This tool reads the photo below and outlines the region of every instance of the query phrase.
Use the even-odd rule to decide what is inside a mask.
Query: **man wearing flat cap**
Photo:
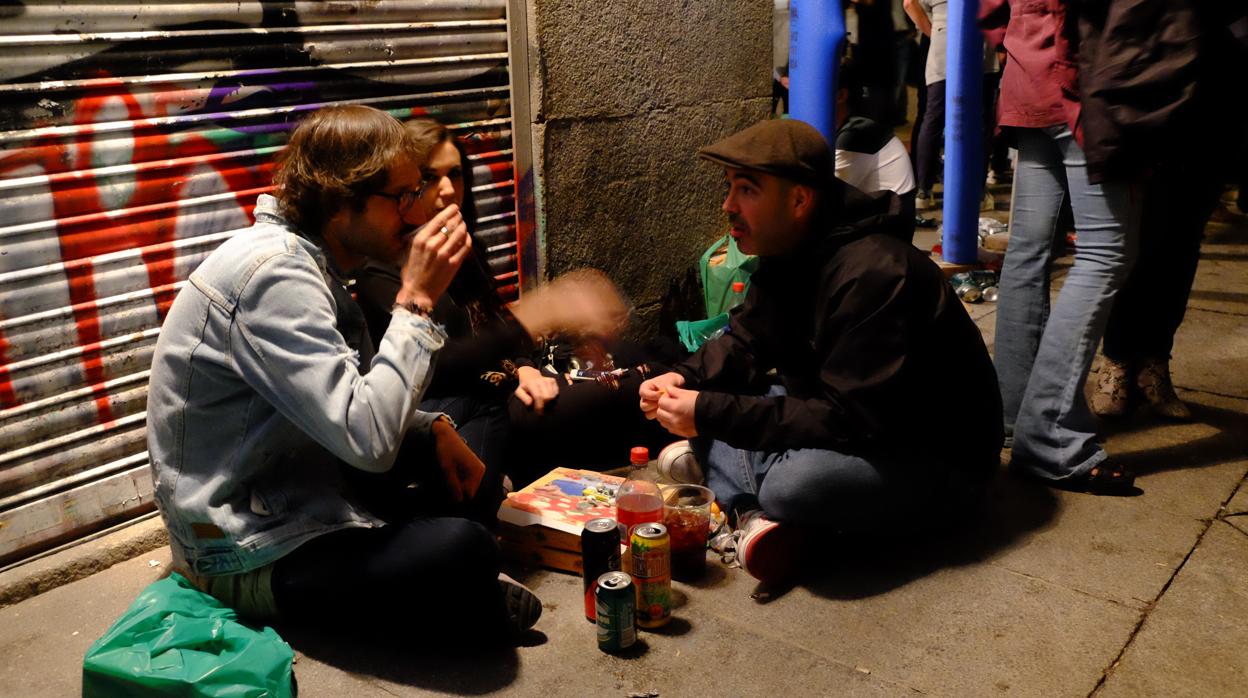
[[[926,529],[973,507],[998,464],[1002,441],[1000,400],[994,370],[982,338],[939,269],[927,256],[898,238],[908,227],[896,195],[888,191],[865,194],[833,177],[833,157],[825,140],[812,126],[796,120],[768,120],[702,149],[698,156],[724,168],[728,191],[722,206],[741,251],[761,257],[743,304],[731,314],[729,330],[670,372],[646,381],[640,389],[641,410],[673,433],[687,438],[722,509],[736,522],[732,541],[737,559],[748,573],[766,583],[790,581],[799,571],[801,545],[812,533],[883,534],[919,523]]]

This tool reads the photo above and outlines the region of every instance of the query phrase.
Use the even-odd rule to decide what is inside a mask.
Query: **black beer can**
[[[620,541],[619,527],[613,518],[597,518],[586,523],[581,536],[581,547],[583,571],[583,585],[585,612],[586,618],[591,622],[596,622],[595,590],[599,577],[608,572],[621,570]]]

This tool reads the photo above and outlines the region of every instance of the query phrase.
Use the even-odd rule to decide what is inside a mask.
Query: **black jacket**
[[[1131,177],[1177,156],[1181,160],[1190,149],[1211,147],[1208,133],[1222,139],[1225,127],[1236,128],[1242,122],[1244,65],[1242,55],[1235,52],[1230,25],[1245,18],[1244,3],[1221,0],[1080,0],[1071,3],[1077,17],[1079,81],[1084,149],[1091,181],[1099,182],[1108,177]]]
[[[859,455],[893,455],[909,461],[986,471],[996,467],[1002,442],[1002,410],[995,372],[980,334],[938,268],[924,253],[892,236],[894,227],[901,226],[897,197],[888,191],[867,195],[836,180],[826,194],[822,222],[798,250],[788,256],[761,259],[743,305],[731,315],[730,331],[675,368],[686,378],[686,387],[700,390],[694,418],[698,432],[742,449],[774,451],[807,447],[826,448]],[[787,396],[764,396],[772,381],[785,386]]]

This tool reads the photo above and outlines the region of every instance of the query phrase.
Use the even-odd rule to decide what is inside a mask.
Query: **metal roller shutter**
[[[431,115],[467,135],[483,242],[506,296],[518,294],[517,227],[508,52],[507,0],[344,0],[314,2],[161,1],[140,3],[34,0],[0,8],[0,567],[65,541],[154,510],[144,441],[147,371],[162,318],[191,270],[222,241],[250,226],[256,197],[270,188],[273,161],[299,117],[322,105],[345,102],[370,104],[402,118]]]

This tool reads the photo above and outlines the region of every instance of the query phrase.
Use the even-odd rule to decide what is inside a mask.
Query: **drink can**
[[[621,570],[620,541],[620,533],[615,520],[610,518],[597,518],[586,523],[581,535],[581,547],[583,570],[583,586],[585,601],[585,614],[589,621],[596,622],[597,618],[595,595],[598,580],[604,573]]]
[[[989,286],[995,286],[998,282],[998,273],[989,269],[978,269],[969,273],[973,282],[982,289]]]
[[[952,275],[949,279],[950,283],[955,289],[966,284],[978,285],[971,272],[960,272]]]
[[[637,625],[642,628],[655,628],[665,625],[671,618],[671,551],[670,538],[666,526],[656,523],[646,523],[637,526],[633,532],[630,543],[633,575],[637,597]]]
[[[631,647],[636,641],[636,602],[633,582],[628,574],[620,571],[611,571],[600,576],[595,583],[595,598],[598,648],[605,652],[617,652]]]
[[[982,289],[982,296],[985,301],[990,302],[996,302],[999,297],[999,289],[994,285],[988,286]]]
[[[982,293],[979,287],[973,283],[968,283],[955,287],[955,292],[959,299],[967,303],[978,303],[982,301]]]

